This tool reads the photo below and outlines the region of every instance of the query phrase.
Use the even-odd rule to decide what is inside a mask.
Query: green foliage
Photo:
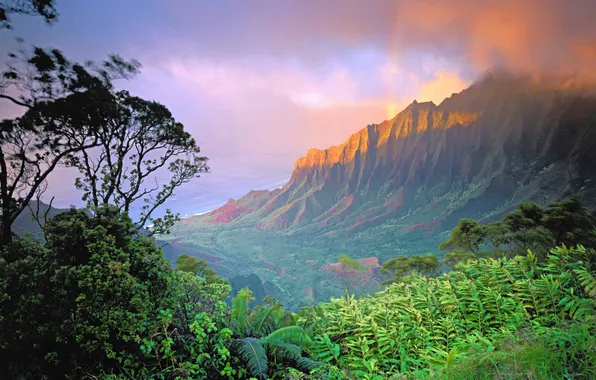
[[[117,360],[140,354],[139,349],[135,342],[139,341],[146,324],[156,319],[156,310],[167,308],[171,300],[169,294],[172,281],[169,266],[156,245],[145,238],[134,236],[134,229],[129,219],[111,209],[101,209],[95,219],[82,212],[74,210],[60,214],[46,227],[46,246],[19,240],[2,251],[6,264],[2,266],[2,289],[6,296],[2,303],[2,357],[9,358],[0,362],[11,364],[6,373],[30,373],[34,378],[48,372],[60,376],[80,376],[86,371],[93,373],[99,367],[113,372],[118,366]]]
[[[201,277],[205,278],[208,283],[211,283],[221,281],[221,277],[217,276],[216,272],[209,268],[207,268],[207,262],[204,260],[197,260],[195,257],[184,254],[182,254],[176,258],[175,262],[176,266],[176,270],[191,273]]]
[[[572,245],[577,244],[592,248],[596,248],[596,217],[583,206],[580,201],[572,197],[564,201],[551,203],[545,210],[535,203],[530,202],[520,203],[517,208],[504,216],[502,220],[483,226],[470,219],[462,219],[451,232],[450,240],[440,243],[439,249],[463,253],[471,253],[481,256],[491,256],[495,257],[504,256],[524,255],[529,249],[542,260],[548,255],[550,248],[556,245]],[[480,249],[483,244],[488,244],[492,249],[484,250]]]
[[[197,262],[196,258],[185,254],[182,254],[176,258],[175,262],[176,266],[176,270],[187,272],[195,274],[201,269],[201,263]]]
[[[206,263],[188,255],[179,255],[174,271],[152,238],[138,234],[135,224],[115,207],[102,207],[93,213],[71,210],[58,215],[45,226],[46,243],[17,239],[2,249],[0,259],[0,372],[11,378],[104,378],[189,379],[276,378],[348,379],[500,377],[589,378],[596,376],[596,319],[596,251],[579,246],[570,248],[563,244],[540,258],[531,251],[511,257],[485,258],[463,250],[462,240],[444,259],[454,270],[438,276],[439,262],[435,256],[400,257],[387,262],[381,270],[394,273],[395,282],[376,295],[357,299],[352,294],[296,313],[287,312],[276,298],[266,297],[261,305],[251,309],[252,292],[246,288],[239,291],[228,310],[225,300],[231,290],[229,283],[206,271]],[[520,232],[531,247],[534,243],[531,238],[547,216],[537,208],[528,204],[499,224],[494,223],[486,235],[499,242]],[[569,231],[553,221],[571,216],[559,210],[550,216],[551,230]],[[590,240],[589,230],[575,226],[573,236]],[[522,239],[515,237],[519,249]]]
[[[352,258],[345,254],[341,254],[338,258],[340,263],[346,267],[353,270],[360,271],[366,271],[367,267],[360,263],[359,261]]]
[[[163,378],[173,377],[199,379],[225,378],[238,372],[231,364],[230,345],[232,341],[232,331],[227,326],[227,308],[224,300],[231,290],[229,284],[223,281],[208,283],[205,279],[186,272],[174,272],[176,276],[172,291],[172,299],[176,302],[171,309],[163,309],[159,311],[159,322],[146,332],[141,342],[141,349],[144,353],[143,357],[132,363],[127,371],[137,373],[140,378]]]
[[[427,377],[434,378],[457,379],[492,379],[496,378],[517,379],[521,378],[556,379],[593,378],[596,373],[596,366],[593,360],[596,355],[596,344],[594,324],[564,324],[559,327],[546,328],[541,331],[526,330],[515,336],[501,339],[495,349],[489,351],[482,347],[470,347],[467,356],[457,359],[452,366],[435,370]]]
[[[196,378],[216,378],[231,365],[229,349],[233,332],[226,327],[227,309],[224,300],[230,290],[230,285],[223,281],[208,283],[205,279],[189,273],[173,270],[157,245],[149,238],[138,235],[130,219],[113,208],[98,209],[94,216],[74,210],[59,214],[46,227],[46,245],[25,240],[17,240],[3,248],[0,258],[0,364],[0,372],[10,377],[39,378],[61,378],[103,374],[125,374],[145,378],[175,375]]]
[[[520,331],[527,331],[537,336],[559,333],[564,338],[561,325],[584,332],[583,346],[574,360],[579,360],[584,355],[592,355],[567,370],[594,374],[594,339],[588,339],[595,326],[592,316],[596,306],[596,300],[593,296],[594,274],[591,264],[594,259],[594,251],[579,247],[571,249],[563,246],[552,250],[543,263],[538,263],[537,257],[531,253],[513,258],[469,260],[460,262],[453,271],[436,278],[413,276],[408,283],[395,283],[373,297],[365,297],[357,300],[349,296],[302,311],[304,322],[315,336],[311,352],[313,358],[339,368],[350,378],[387,378],[401,374],[408,378],[447,373],[479,352],[503,352],[502,343],[516,338]],[[566,355],[562,347],[554,348],[556,356]]]
[[[444,262],[448,265],[453,268],[454,267],[461,262],[466,262],[471,260],[475,260],[477,257],[473,253],[456,251],[452,251],[445,254]]]
[[[467,252],[478,253],[479,246],[484,239],[485,233],[482,227],[478,225],[478,223],[471,219],[465,218],[460,220],[456,228],[451,231],[451,235],[449,240],[440,244],[439,249],[443,250],[448,249],[448,250],[459,249]]]
[[[583,207],[580,201],[574,198],[572,198],[559,202],[554,202],[545,210],[542,222],[544,226],[551,232],[556,245],[565,245],[569,246],[577,244],[592,248],[596,248],[596,216]]]
[[[304,355],[313,342],[301,326],[296,325],[296,319],[292,313],[284,311],[281,304],[273,298],[266,298],[263,304],[251,311],[248,306],[252,298],[252,293],[247,287],[239,291],[232,301],[229,326],[230,325],[236,339],[232,345],[232,352],[238,355],[241,363],[247,368],[250,375],[256,378],[265,378],[269,375],[274,376],[284,373],[290,368],[294,368],[309,372],[322,364],[311,359]]]
[[[258,378],[267,378],[268,365],[267,354],[259,339],[248,337],[240,339],[236,339],[232,345],[232,349],[239,354],[246,364],[246,368],[251,375]]]
[[[429,255],[425,256],[398,257],[391,259],[384,263],[381,269],[382,273],[393,272],[394,278],[384,283],[399,282],[403,280],[404,276],[413,274],[414,273],[418,273],[426,276],[430,276],[436,274],[439,266],[439,261],[435,255]]]

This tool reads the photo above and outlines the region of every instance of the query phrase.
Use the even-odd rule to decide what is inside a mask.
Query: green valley
[[[399,255],[439,254],[438,244],[449,237],[449,231],[465,216],[487,224],[515,209],[521,202],[530,201],[544,205],[573,195],[592,208],[596,206],[595,158],[593,147],[596,143],[596,97],[580,88],[561,90],[559,83],[536,82],[527,77],[497,71],[483,78],[469,88],[444,100],[440,105],[414,102],[394,118],[377,125],[370,125],[351,137],[343,144],[324,151],[313,150],[297,161],[290,181],[280,189],[269,191],[254,191],[208,214],[184,218],[172,228],[170,235],[158,237],[171,245],[165,251],[191,254],[204,259],[224,277],[253,274],[274,285],[274,294],[292,309],[342,295],[345,286],[359,295],[379,288],[380,278],[377,274],[363,287],[341,283],[329,268],[341,253],[358,259],[377,258],[380,263]]]
[[[406,380],[585,380],[596,379],[596,107],[595,2],[531,0],[351,1],[342,0],[174,2],[39,0],[0,0],[0,52],[9,56],[0,69],[0,380]],[[113,49],[142,58],[143,63],[114,54]]]

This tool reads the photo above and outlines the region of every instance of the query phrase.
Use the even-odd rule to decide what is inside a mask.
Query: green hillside
[[[382,263],[398,255],[438,254],[438,244],[448,238],[450,230],[464,217],[487,223],[498,219],[522,202],[530,201],[543,205],[574,195],[590,208],[596,207],[596,156],[592,147],[596,145],[596,98],[590,92],[533,81],[526,77],[497,72],[484,78],[467,89],[446,99],[439,105],[414,102],[393,119],[367,127],[349,138],[345,143],[324,151],[312,150],[297,161],[290,182],[275,191],[253,191],[238,200],[232,200],[213,212],[184,219],[173,227],[170,235],[161,237],[182,252],[204,258],[224,277],[254,274],[276,286],[275,294],[293,309],[334,296],[341,296],[344,286],[327,269],[342,253],[360,259],[375,257]],[[378,289],[376,280],[365,287],[350,286],[350,290],[359,294]]]

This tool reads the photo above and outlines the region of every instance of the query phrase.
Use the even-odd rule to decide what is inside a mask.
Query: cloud
[[[220,63],[188,59],[171,59],[166,62],[157,63],[159,67],[149,67],[150,72],[163,74],[171,76],[175,80],[188,82],[195,84],[195,91],[214,97],[238,100],[243,99],[257,92],[265,92],[276,95],[286,97],[296,104],[315,108],[326,107],[353,102],[357,95],[359,88],[358,84],[349,69],[339,66],[335,66],[322,75],[317,75],[300,68],[272,64],[257,68],[246,67],[238,64],[224,62]]]
[[[480,69],[496,66],[529,72],[575,73],[584,76],[593,76],[591,68],[595,64],[596,26],[591,15],[596,14],[596,2],[589,0],[577,0],[570,2],[555,0],[506,0],[492,1],[462,0],[432,1],[423,0],[412,2],[401,2],[395,30],[397,50],[429,50],[462,62],[467,60]]]
[[[210,160],[213,173],[199,180],[205,196],[202,201],[211,204],[251,188],[274,184],[290,172],[295,159],[311,148],[323,148],[340,143],[353,133],[369,124],[391,118],[413,100],[439,102],[445,97],[462,89],[488,67],[497,66],[537,73],[546,71],[574,72],[585,77],[596,73],[596,24],[593,19],[596,9],[595,0],[375,0],[371,3],[359,0],[287,1],[256,0],[248,1],[224,0],[212,1],[177,0],[171,4],[149,2],[146,6],[114,0],[99,3],[61,0],[60,22],[50,28],[30,18],[24,18],[21,26],[15,25],[18,33],[32,43],[60,48],[76,59],[101,59],[112,52],[139,59],[144,65],[143,74],[132,82],[118,83],[136,95],[163,102],[195,137]],[[0,34],[1,51],[9,49],[13,34]],[[0,108],[0,116],[6,117],[17,110]],[[184,196],[196,192],[194,185],[179,193]]]
[[[513,69],[571,71],[587,74],[595,59],[596,29],[593,17],[596,12],[596,2],[592,0],[416,0],[376,0],[373,5],[358,0],[294,1],[274,2],[262,0],[247,2],[222,2],[225,6],[212,7],[206,4],[192,7],[188,0],[166,11],[165,19],[176,20],[180,29],[193,19],[193,28],[185,27],[185,33],[195,39],[193,52],[228,59],[251,59],[258,63],[264,56],[274,56],[281,60],[298,60],[309,66],[325,65],[339,55],[365,46],[376,49],[398,60],[409,54],[431,51],[435,54],[481,70],[491,66],[502,65]],[[180,37],[177,28],[163,35],[171,41]]]
[[[431,101],[438,105],[446,98],[468,86],[470,84],[454,73],[439,71],[434,78],[421,84],[418,89],[415,99],[421,102],[427,101]]]

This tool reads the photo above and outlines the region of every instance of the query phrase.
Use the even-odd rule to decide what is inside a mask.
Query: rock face
[[[350,288],[357,290],[372,284],[378,286],[379,271],[381,266],[377,257],[369,257],[358,260],[363,267],[361,270],[355,269],[345,265],[344,263],[338,262],[329,264],[322,269],[326,272],[331,273],[336,277],[336,280],[348,282]]]
[[[290,308],[343,295],[346,285],[353,291],[371,291],[379,279],[373,270],[353,281],[333,265],[342,253],[357,259],[376,257],[382,262],[398,255],[437,253],[437,246],[463,216],[486,222],[499,217],[525,200],[544,204],[570,196],[578,196],[589,208],[596,206],[596,99],[594,92],[552,82],[539,82],[517,76],[493,74],[439,104],[414,102],[392,119],[367,126],[340,145],[324,150],[312,150],[297,160],[289,182],[275,191],[254,191],[208,214],[184,219],[173,228],[171,239],[180,239],[192,253],[206,253],[222,259],[216,270],[227,277],[253,273],[274,285],[279,298]]]
[[[481,218],[518,201],[529,199],[544,202],[571,193],[593,203],[594,188],[592,180],[596,174],[596,151],[592,148],[596,142],[596,98],[585,93],[505,75],[500,77],[491,76],[439,104],[414,102],[391,120],[368,126],[352,136],[343,144],[324,150],[313,149],[297,160],[290,180],[283,188],[273,191],[252,192],[236,201],[232,200],[221,208],[203,217],[207,223],[244,223],[258,228],[293,234],[304,231],[332,234],[344,231],[361,231],[395,217],[402,217],[434,204],[433,219],[411,224],[406,230],[422,229],[428,233],[440,229],[441,223],[451,222],[463,215]]]

